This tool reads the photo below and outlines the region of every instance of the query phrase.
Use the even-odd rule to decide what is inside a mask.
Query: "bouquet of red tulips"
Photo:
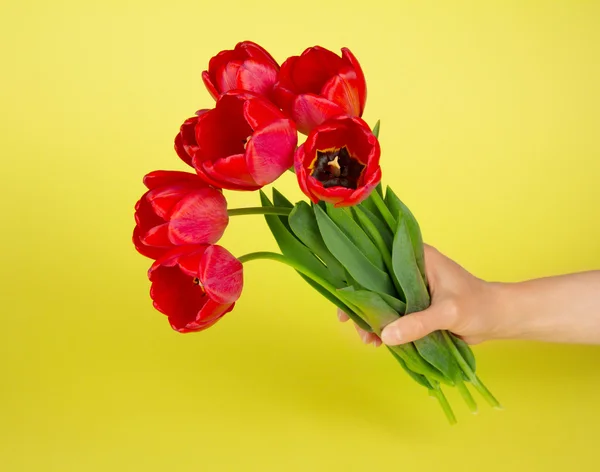
[[[154,171],[143,178],[148,190],[136,204],[133,240],[137,251],[155,261],[147,273],[151,282],[150,296],[156,309],[166,315],[173,329],[182,333],[205,330],[233,309],[243,289],[243,264],[254,259],[270,259],[292,266],[308,284],[347,314],[362,329],[379,334],[385,325],[408,313],[424,310],[430,302],[420,229],[415,217],[391,189],[381,189],[379,123],[372,129],[361,118],[366,102],[366,81],[357,59],[344,47],[341,56],[321,47],[312,47],[279,65],[265,49],[247,40],[213,57],[201,78],[217,104],[211,109],[203,109],[183,122],[175,139],[175,151],[194,172]],[[494,408],[500,405],[475,374],[475,358],[468,345],[448,331],[437,331],[415,342],[387,348],[403,369],[439,401],[451,424],[456,420],[441,386],[455,386],[473,412],[478,408],[468,388],[469,382]],[[227,227],[229,216],[262,213],[282,253],[258,252],[236,257],[216,244]],[[228,209],[223,190],[256,191],[278,179],[287,169],[295,173],[300,187],[310,200],[293,204],[274,188],[272,199],[260,190],[261,207]],[[298,132],[308,135],[305,142],[298,147]]]

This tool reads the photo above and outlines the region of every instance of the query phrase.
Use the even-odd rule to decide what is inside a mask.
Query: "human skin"
[[[490,340],[515,339],[563,343],[600,344],[600,270],[537,279],[515,283],[488,282],[476,277],[431,246],[425,245],[425,263],[432,301],[430,307],[423,311],[406,315],[384,327],[380,340],[374,333],[368,333],[356,327],[364,343],[396,345],[414,341],[436,330],[449,330],[470,344],[475,344]],[[347,321],[348,317],[343,312],[337,311],[341,321]]]

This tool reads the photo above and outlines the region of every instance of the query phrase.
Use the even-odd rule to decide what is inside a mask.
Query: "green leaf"
[[[365,321],[369,324],[374,332],[379,335],[385,326],[399,318],[399,314],[384,301],[377,293],[366,290],[357,290],[341,289],[343,299],[360,309]]]
[[[316,256],[289,231],[277,215],[264,215],[268,225],[283,254],[287,257],[306,267],[309,271],[326,280],[336,287],[341,287],[345,286],[344,282],[334,276]],[[261,189],[260,194],[261,202],[263,206],[274,206]]]
[[[375,136],[377,138],[379,137],[380,127],[380,121],[379,119],[373,128],[372,132]]]
[[[371,262],[375,266],[384,272],[386,269],[383,258],[379,250],[369,237],[352,217],[349,211],[345,208],[334,208],[332,204],[327,204],[327,213],[330,218],[343,232],[359,251],[365,255]]]
[[[332,293],[325,289],[318,283],[302,274],[299,275],[310,285],[328,300],[331,302],[347,314],[350,319],[362,329],[371,333],[372,329],[368,324],[364,322],[362,318],[343,302],[338,298],[335,297]]]
[[[458,381],[462,381],[462,372],[452,354],[447,348],[440,332],[436,331],[414,342],[415,347],[423,359],[444,374],[449,383],[453,384]]]
[[[390,187],[386,188],[385,202],[392,215],[398,220],[402,214],[405,219],[418,268],[425,283],[427,285],[424,256],[423,240],[419,225],[415,217],[409,209],[396,195]]]
[[[403,301],[396,298],[390,295],[383,293],[379,293],[378,295],[391,307],[401,316],[405,314],[406,309],[406,305]]]
[[[273,195],[273,202],[274,206],[289,208],[291,208],[294,206],[283,194],[273,187],[272,191]],[[288,221],[288,217],[279,215],[280,220],[287,229],[291,232],[290,225]]]
[[[298,239],[303,243],[324,262],[329,270],[339,279],[345,279],[345,269],[327,248],[320,233],[316,218],[310,205],[304,201],[300,201],[294,207],[288,218],[291,229]]]
[[[356,207],[353,207],[353,209],[359,208],[368,218],[375,227],[383,239],[389,251],[391,252],[393,237],[392,233],[386,224],[385,221],[380,218],[379,213],[376,207],[372,203],[374,210],[378,213],[374,213],[370,205],[364,205],[365,202],[371,200],[366,200]]]
[[[426,377],[413,371],[409,369],[406,363],[401,356],[389,347],[388,348],[389,352],[391,353],[396,360],[411,378],[421,385],[428,389],[431,389],[431,384],[428,382]]]
[[[361,252],[346,235],[329,217],[318,204],[313,207],[320,232],[329,250],[359,284],[368,289],[373,291],[395,295],[395,290],[392,282],[388,274],[377,267]]]
[[[473,372],[476,372],[476,362],[475,357],[469,345],[461,339],[454,335],[455,334],[450,333],[450,336],[454,344]]]
[[[392,254],[392,261],[394,274],[404,293],[407,306],[406,313],[421,311],[429,306],[429,294],[422,278],[416,262],[410,237],[407,226],[406,219],[400,214],[397,228],[393,243]]]

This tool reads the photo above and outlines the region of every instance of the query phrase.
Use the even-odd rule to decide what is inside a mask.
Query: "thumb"
[[[447,329],[448,321],[447,311],[441,305],[433,305],[425,310],[406,315],[391,323],[384,328],[381,335],[381,339],[384,344],[391,345],[403,344],[417,340],[439,329]]]

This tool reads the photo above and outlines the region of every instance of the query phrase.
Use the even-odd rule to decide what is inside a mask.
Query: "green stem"
[[[430,395],[436,398],[439,402],[450,424],[453,425],[457,423],[457,421],[453,411],[439,384],[433,382],[428,379],[429,382],[432,386],[429,391]]]
[[[370,197],[373,201],[386,222],[390,229],[395,233],[396,229],[396,221],[392,214],[381,197],[377,191],[371,191]]]
[[[491,406],[498,409],[502,409],[501,405],[498,401],[471,369],[470,367],[458,350],[456,346],[450,337],[447,331],[441,330],[442,334],[450,351],[465,374],[474,387]]]
[[[326,280],[315,274],[305,267],[295,261],[280,254],[271,252],[255,252],[246,254],[237,258],[242,263],[260,259],[277,261],[287,265],[320,285],[326,290],[345,304],[350,308],[357,313],[361,311],[353,304],[347,300],[337,288]]]
[[[463,398],[469,409],[471,413],[475,414],[479,411],[476,403],[473,397],[465,384],[462,379],[457,379],[455,384],[459,392]]]
[[[281,215],[288,216],[293,208],[281,207],[249,207],[247,208],[242,208],[228,209],[227,212],[229,216],[247,215],[264,214]]]

